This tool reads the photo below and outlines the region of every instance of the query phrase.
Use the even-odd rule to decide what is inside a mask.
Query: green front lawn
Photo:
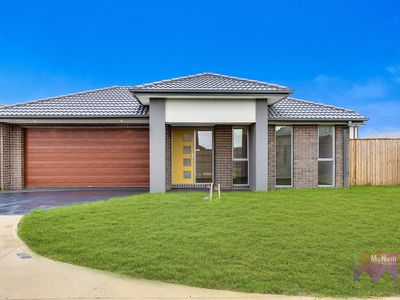
[[[400,187],[366,187],[338,190],[331,189],[315,190],[283,190],[264,193],[244,192],[222,193],[222,200],[210,203],[202,200],[206,193],[198,192],[184,192],[161,194],[149,194],[113,199],[109,201],[78,205],[44,211],[35,211],[25,216],[20,224],[19,235],[35,252],[54,259],[88,267],[110,271],[138,278],[144,278],[201,287],[251,292],[302,295],[337,296],[374,296],[400,294],[395,282],[387,274],[376,284],[365,273],[357,283],[353,281],[354,256],[372,252],[400,252]]]

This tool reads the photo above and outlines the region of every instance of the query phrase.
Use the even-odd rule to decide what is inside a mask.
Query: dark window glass
[[[233,184],[248,184],[248,161],[234,161],[233,164]]]
[[[208,183],[212,182],[212,153],[213,149],[212,145],[213,141],[213,132],[209,130],[197,130],[196,133],[196,183]]]
[[[276,129],[276,185],[281,186],[286,186],[286,185],[290,186],[292,183],[292,128],[287,126],[277,126]]]
[[[334,127],[332,126],[319,126],[319,158],[333,158],[333,131]]]
[[[333,185],[333,161],[319,161],[318,164],[318,184],[321,185]]]

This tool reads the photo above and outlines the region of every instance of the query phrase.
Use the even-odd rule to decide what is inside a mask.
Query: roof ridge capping
[[[178,80],[186,79],[195,77],[203,75],[212,74],[210,73],[196,73],[198,74],[187,75],[183,76],[175,77],[169,79],[165,79],[153,82],[147,83],[131,86],[131,88],[145,87],[148,86],[158,84],[165,83]]]
[[[108,87],[89,90],[79,92],[71,93],[43,98],[36,99],[34,100],[30,100],[23,102],[19,102],[14,104],[8,105],[0,106],[0,109],[4,109],[16,107],[23,105],[32,104],[40,102],[50,101],[59,98],[65,98],[69,97],[82,95],[107,90],[119,88],[125,88],[129,89],[131,87],[129,86],[112,86]]]

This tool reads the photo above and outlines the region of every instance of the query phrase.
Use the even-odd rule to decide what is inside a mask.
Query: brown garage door
[[[85,187],[89,186],[98,187],[149,186],[149,134],[148,129],[98,129],[64,128],[50,129],[28,128],[25,133],[25,187]]]

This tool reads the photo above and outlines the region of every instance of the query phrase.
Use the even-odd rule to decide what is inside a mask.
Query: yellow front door
[[[172,130],[172,184],[194,184],[194,129],[174,128]]]

